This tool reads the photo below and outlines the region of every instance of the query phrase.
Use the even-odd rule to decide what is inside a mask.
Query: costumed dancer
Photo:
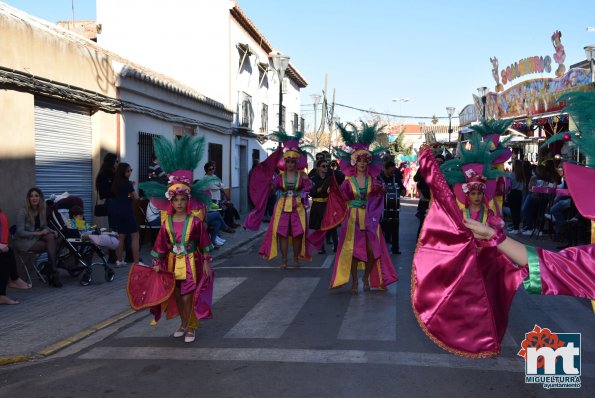
[[[510,120],[501,120],[492,119],[488,120],[483,120],[479,125],[470,126],[471,130],[481,135],[483,141],[491,143],[488,150],[499,153],[493,160],[493,166],[498,170],[504,172],[504,163],[508,161],[512,156],[512,149],[503,145],[513,137],[510,137],[501,141],[501,136],[505,134],[514,121]],[[503,217],[502,209],[505,195],[508,189],[507,178],[503,174],[496,179],[495,186],[495,190],[493,194],[493,200],[490,201],[490,207],[498,217]]]
[[[273,214],[259,252],[266,259],[271,260],[277,256],[279,240],[281,248],[282,261],[280,265],[280,269],[286,269],[288,260],[288,246],[291,241],[293,248],[293,267],[300,267],[299,259],[311,259],[309,246],[304,236],[308,229],[307,224],[305,201],[312,184],[304,170],[307,166],[307,154],[300,145],[299,141],[303,136],[303,132],[297,132],[292,136],[280,131],[272,134],[280,143],[279,148],[265,160],[256,166],[250,177],[250,195],[255,207],[245,221],[244,227],[251,230],[258,230],[266,209],[266,202],[271,191],[278,191],[278,199],[274,207]],[[275,165],[281,171],[273,180]]]
[[[151,198],[151,203],[161,211],[161,227],[151,252],[153,259],[153,269],[136,265],[130,271],[128,285],[128,295],[133,309],[149,308],[154,316],[154,325],[165,312],[167,320],[180,314],[181,320],[179,328],[174,332],[173,337],[185,337],[185,342],[194,342],[199,319],[212,318],[211,305],[212,301],[213,275],[210,266],[211,258],[209,254],[213,247],[203,220],[205,213],[205,203],[211,203],[207,191],[213,181],[209,178],[205,178],[193,184],[193,172],[201,158],[204,148],[204,137],[195,137],[185,136],[180,139],[169,140],[163,137],[154,139],[155,152],[169,178],[167,185],[157,181],[152,181],[140,184],[140,188]]]
[[[595,249],[593,245],[569,249],[558,254],[526,246],[527,262],[520,256],[511,256],[521,267],[514,265],[507,256],[511,253],[507,247],[512,240],[503,233],[503,223],[496,217],[491,221],[482,222],[466,218],[430,150],[426,147],[420,151],[420,165],[432,192],[432,202],[420,235],[413,263],[411,287],[413,311],[421,327],[431,340],[450,352],[467,357],[491,357],[499,354],[502,340],[508,324],[508,315],[514,295],[521,283],[528,293],[566,295],[587,298],[595,298],[595,264],[593,258]],[[454,185],[463,184],[459,178],[465,175],[461,169],[457,180],[452,164],[444,164],[446,172]],[[486,152],[484,162],[474,162],[488,164],[493,156],[498,154]],[[476,137],[472,139],[472,146],[483,146]],[[494,171],[484,167],[484,175]],[[461,308],[466,308],[462,317]],[[486,192],[490,189],[487,181]]]
[[[379,130],[377,124],[371,125],[362,122],[362,129],[350,123],[351,131],[347,130],[346,125],[336,124],[349,150],[345,151],[336,147],[341,170],[346,176],[340,188],[334,179],[330,186],[329,197],[322,225],[323,230],[331,229],[342,223],[337,252],[334,263],[331,288],[338,288],[348,283],[351,275],[352,282],[351,293],[358,294],[358,268],[365,269],[362,280],[365,292],[373,288],[383,289],[398,280],[397,275],[388,252],[383,234],[379,225],[383,210],[383,189],[377,178],[381,170],[382,160],[380,156],[386,149],[381,147],[374,150],[369,149],[370,144],[375,141]]]

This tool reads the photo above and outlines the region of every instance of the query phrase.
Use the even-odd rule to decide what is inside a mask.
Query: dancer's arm
[[[528,258],[525,245],[524,245],[519,242],[508,237],[506,237],[502,242],[497,245],[498,249],[506,255],[515,263],[519,266],[525,266],[528,262]],[[465,219],[464,222],[466,227],[470,229],[473,233],[475,238],[481,240],[490,240],[496,233],[494,229],[487,225],[472,219]]]

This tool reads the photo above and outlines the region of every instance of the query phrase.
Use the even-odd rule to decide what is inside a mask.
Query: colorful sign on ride
[[[492,74],[496,84],[495,91],[500,93],[504,89],[503,85],[527,74],[540,73],[550,73],[552,69],[552,58],[548,55],[545,56],[534,56],[522,59],[512,64],[499,72],[498,67],[498,59],[495,57],[489,59],[493,66]],[[552,44],[555,50],[553,57],[558,66],[555,73],[557,77],[563,76],[566,70],[564,65],[565,57],[564,47],[561,43],[561,39],[562,35],[560,31],[555,31],[551,37]],[[502,83],[499,82],[501,77]]]
[[[486,118],[507,118],[528,115],[538,115],[561,110],[565,105],[557,102],[558,97],[567,91],[590,90],[591,75],[589,70],[575,68],[568,71],[564,76],[557,78],[541,78],[523,81],[504,91],[497,93],[489,92],[486,97]],[[481,98],[474,94],[474,103],[477,115],[481,115],[482,105]]]

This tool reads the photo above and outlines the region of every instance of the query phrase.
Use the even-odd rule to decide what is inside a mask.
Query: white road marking
[[[295,277],[287,277],[282,280],[253,307],[225,336],[227,338],[279,338],[284,333],[316,287],[321,278]]]
[[[322,265],[321,268],[330,268],[334,261],[334,255],[327,255],[325,260]]]
[[[148,325],[152,319],[152,315],[145,320],[137,322],[117,335],[117,338],[144,337],[165,337],[170,336],[179,325],[179,317],[172,322],[168,322],[163,318],[154,326]],[[213,304],[214,304],[227,294],[233,290],[248,278],[242,277],[219,277],[221,278],[215,277],[213,296]],[[142,311],[147,315],[149,311]]]
[[[157,347],[95,347],[78,358],[82,359],[103,360],[152,360],[218,361],[278,362],[289,363],[340,364],[362,364],[417,367],[424,367],[479,370],[518,373],[524,373],[525,368],[522,358],[510,358],[498,357],[490,359],[482,359],[464,358],[449,354],[441,354],[405,352],[350,350],[283,349],[277,348],[229,348]]]
[[[360,291],[358,295],[351,298],[350,302],[339,331],[338,339],[343,340],[364,340],[387,341],[396,341],[396,285],[392,284],[385,292],[379,291],[362,292],[362,287],[360,281]]]

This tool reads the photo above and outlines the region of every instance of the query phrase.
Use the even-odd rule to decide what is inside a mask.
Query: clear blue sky
[[[525,57],[553,55],[554,50],[550,37],[555,30],[560,30],[566,53],[566,67],[584,59],[583,46],[595,44],[595,32],[587,32],[587,26],[595,27],[595,1],[567,0],[516,1],[430,0],[409,1],[397,0],[251,0],[239,0],[239,5],[274,47],[289,55],[293,63],[310,83],[302,92],[302,110],[309,120],[313,115],[310,94],[322,92],[326,73],[328,77],[329,98],[336,87],[336,102],[361,108],[396,114],[423,116],[446,116],[445,106],[455,106],[457,113],[471,101],[477,87],[486,86],[493,90],[495,83],[492,77],[489,57],[498,56],[500,69]],[[53,22],[72,18],[71,0],[7,0],[9,4],[36,16]],[[75,0],[75,19],[95,19],[95,0]],[[336,107],[336,113],[344,120],[358,119],[363,113]],[[391,99],[409,97],[411,101],[400,105]],[[540,75],[530,75],[525,78],[534,78]]]

